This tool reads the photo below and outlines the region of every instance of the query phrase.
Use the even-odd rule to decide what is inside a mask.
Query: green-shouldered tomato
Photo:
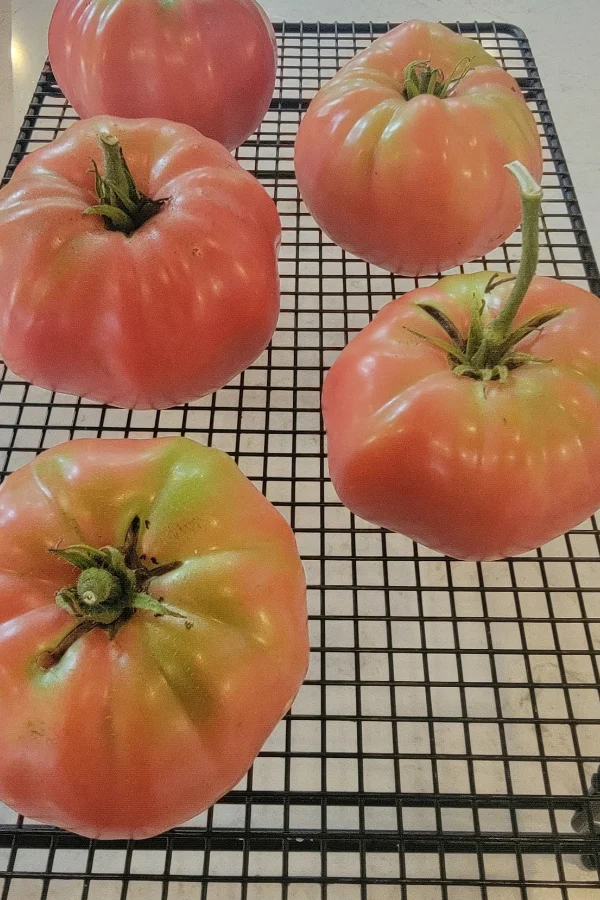
[[[94,838],[144,838],[184,822],[210,806],[242,778],[272,730],[291,705],[307,670],[308,652],[305,577],[290,527],[226,454],[182,437],[151,440],[79,440],[51,449],[5,479],[0,496],[0,798],[20,814]]]

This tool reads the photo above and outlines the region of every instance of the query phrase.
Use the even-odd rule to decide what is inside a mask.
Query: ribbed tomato
[[[256,0],[58,0],[49,29],[50,60],[58,84],[82,119],[105,114],[122,117],[157,117],[188,124],[233,150],[260,126],[272,98],[276,76],[277,56],[274,29]]]
[[[271,731],[291,705],[306,672],[308,657],[307,618],[304,575],[292,532],[282,517],[245,477],[227,455],[182,437],[156,440],[80,440],[49,450],[5,480],[0,494],[0,799],[26,816],[96,838],[144,838],[182,823],[211,805],[243,777]]]
[[[350,61],[316,96],[303,119],[296,143],[296,172],[302,197],[318,224],[341,247],[385,269],[412,276],[443,271],[480,256],[498,246],[520,223],[520,206],[509,175],[502,166],[517,158],[539,179],[542,169],[542,154],[536,124],[516,81],[478,44],[438,24],[412,20],[380,38]]]
[[[343,351],[326,377],[323,400],[331,479],[343,503],[362,518],[406,535],[428,547],[460,559],[491,560],[530,551],[582,522],[600,507],[600,300],[568,282],[533,276],[537,258],[537,206],[541,195],[526,181],[523,258],[517,279],[490,271],[448,277],[390,302]]]
[[[101,117],[72,125],[61,138],[27,156],[0,195],[0,351],[8,366],[20,376],[40,386],[128,408],[161,408],[181,404],[215,391],[252,363],[272,338],[279,312],[279,283],[277,260],[281,229],[275,204],[258,182],[237,163],[223,147],[189,127],[160,120],[130,120]]]

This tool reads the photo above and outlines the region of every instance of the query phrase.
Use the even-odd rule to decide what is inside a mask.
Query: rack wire
[[[253,366],[219,393],[187,406],[157,413],[123,411],[34,388],[4,370],[0,382],[0,462],[2,476],[32,459],[41,449],[84,436],[136,438],[181,433],[226,450],[294,526],[308,575],[312,658],[307,680],[290,714],[270,738],[252,770],[237,789],[206,814],[167,835],[142,843],[97,843],[30,822],[0,806],[0,900],[370,900],[585,900],[600,889],[600,801],[596,773],[600,757],[600,531],[595,517],[541,550],[501,562],[477,564],[455,562],[357,519],[342,507],[330,484],[319,404],[323,376],[347,341],[391,298],[415,287],[414,280],[391,276],[344,253],[322,236],[299,197],[293,169],[293,145],[300,118],[317,89],[350,57],[391,26],[387,24],[276,24],[281,59],[275,97],[259,133],[238,151],[239,162],[257,175],[277,202],[283,223],[281,318],[272,344]],[[539,125],[544,148],[544,199],[540,271],[600,292],[600,277],[527,37],[515,26],[469,23],[450,26],[481,42],[519,81]],[[75,117],[45,66],[4,178],[30,150],[56,137]],[[470,266],[512,271],[519,256],[518,232],[502,248]]]

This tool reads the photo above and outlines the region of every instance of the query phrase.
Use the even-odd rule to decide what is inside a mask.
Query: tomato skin
[[[474,297],[483,297],[492,272],[471,275],[452,276],[389,303],[343,351],[325,379],[323,402],[331,479],[343,503],[361,518],[405,535],[426,546],[461,560],[494,560],[532,550],[579,524],[600,506],[600,301],[584,289],[536,276],[514,321],[517,326],[535,313],[556,306],[567,311],[519,344],[519,350],[553,362],[528,364],[509,373],[506,383],[481,381],[453,374],[445,353],[406,329],[443,339],[445,333],[416,303],[430,303],[444,312],[466,336]],[[506,299],[513,283],[505,283],[492,291],[499,302]]]
[[[7,478],[0,490],[0,717],[0,798],[24,815],[95,838],[144,838],[182,823],[214,803],[244,776],[270,732],[289,708],[303,680],[309,662],[305,581],[293,534],[284,519],[250,483],[226,454],[181,437],[155,440],[81,440],[53,448]],[[112,640],[99,628],[76,641],[59,663],[46,672],[36,663],[40,654],[73,628],[74,619],[54,602],[56,591],[75,582],[74,568],[48,553],[48,548],[80,542],[120,546],[135,514],[144,522],[140,549],[160,562],[182,561],[176,572],[151,580],[151,593],[184,610],[194,627],[187,628],[182,620],[137,610]]]
[[[7,365],[21,377],[42,387],[128,408],[163,408],[191,401],[220,388],[254,361],[272,338],[279,312],[279,281],[277,259],[281,231],[276,206],[255,178],[241,168],[224,148],[187,126],[156,120],[127,120],[102,117],[72,125],[61,138],[27,156],[0,195],[0,348]],[[169,198],[161,210],[130,236],[107,230],[100,216],[83,215],[86,208],[97,202],[89,159],[103,160],[97,134],[110,132],[119,139],[138,188],[153,199]]]
[[[267,16],[255,0],[58,0],[49,28],[49,50],[53,71],[60,88],[82,119],[106,114],[126,118],[160,118],[188,124],[232,150],[244,142],[260,125],[272,99],[276,76],[277,56],[275,36]]]
[[[300,192],[312,216],[334,242],[359,257],[387,270],[411,276],[440,272],[476,258],[499,246],[517,227],[521,219],[520,202],[505,164],[518,158],[539,181],[542,170],[542,152],[536,125],[515,80],[475,43],[438,24],[414,21],[399,26],[356,56],[316,95],[301,123],[295,150],[295,165]],[[440,67],[446,76],[465,58],[472,58],[474,67],[445,100],[425,94],[406,101],[402,93],[404,68],[414,60],[429,60],[432,67]]]

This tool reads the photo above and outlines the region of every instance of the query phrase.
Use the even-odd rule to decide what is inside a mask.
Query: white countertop
[[[263,0],[263,5],[273,20],[401,21],[413,17],[447,21],[491,21],[512,23],[524,29],[528,35],[545,87],[558,132],[596,254],[600,255],[600,99],[594,85],[597,69],[598,37],[600,33],[600,4],[595,0],[406,0],[402,3],[397,0]],[[46,33],[55,0],[11,0],[0,0],[0,165],[5,166],[47,52]]]

